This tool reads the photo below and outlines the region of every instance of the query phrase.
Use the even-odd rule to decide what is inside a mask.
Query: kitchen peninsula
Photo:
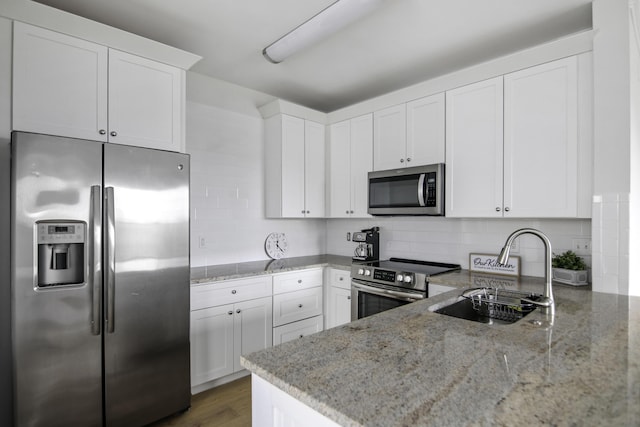
[[[307,426],[315,416],[320,420],[316,425],[366,426],[513,425],[523,423],[534,425],[637,425],[640,419],[640,298],[592,292],[587,289],[555,285],[556,308],[552,326],[540,308],[513,325],[487,325],[433,313],[429,308],[457,296],[459,289],[242,357],[242,363],[254,376],[254,425],[271,425],[277,413],[281,420],[295,418],[289,403],[304,403]],[[437,284],[461,287],[502,279],[472,275],[463,270],[434,278]],[[542,292],[543,279],[522,277],[517,284],[518,288]],[[263,399],[283,391],[290,400],[278,407],[277,399]],[[534,325],[538,319],[543,326]]]

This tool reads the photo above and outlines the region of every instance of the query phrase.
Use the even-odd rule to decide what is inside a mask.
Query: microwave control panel
[[[426,196],[425,205],[427,207],[435,207],[437,199],[436,196],[437,183],[436,172],[425,173],[425,192]]]

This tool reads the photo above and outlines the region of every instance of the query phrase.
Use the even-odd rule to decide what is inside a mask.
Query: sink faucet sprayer
[[[541,301],[527,301],[543,307],[553,307],[554,303],[552,289],[552,266],[551,259],[552,253],[551,244],[547,236],[540,231],[532,228],[523,228],[513,232],[508,238],[496,261],[501,264],[506,264],[509,258],[509,254],[513,241],[519,236],[523,234],[533,234],[540,238],[544,244],[545,248],[545,285],[543,297]]]

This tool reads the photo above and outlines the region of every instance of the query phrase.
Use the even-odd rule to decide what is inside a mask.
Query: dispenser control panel
[[[76,243],[85,243],[85,224],[81,222],[67,223],[46,223],[40,222],[37,226],[37,234],[38,244],[53,244]]]

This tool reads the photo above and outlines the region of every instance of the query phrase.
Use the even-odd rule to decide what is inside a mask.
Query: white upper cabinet
[[[330,128],[329,150],[328,203],[328,216],[333,218],[346,217],[368,217],[367,211],[368,203],[368,172],[372,170],[373,144],[373,121],[372,114],[367,114],[356,118],[334,124]]]
[[[100,45],[16,21],[14,27],[13,72],[13,129],[18,130],[96,140],[107,141],[107,92],[108,48]]]
[[[503,125],[503,81],[502,76],[455,89],[446,93],[446,164],[445,195],[446,216],[457,217],[502,217]]]
[[[579,95],[578,62],[586,60],[574,56],[532,67],[500,77],[466,86],[447,92],[446,181],[446,215],[453,217],[512,217],[529,218],[589,216],[580,212],[581,198],[588,197],[588,191],[579,190],[578,176],[584,176],[585,186],[589,185],[588,170],[582,167],[583,161],[579,155],[578,130],[586,127],[579,119],[580,103],[589,103],[587,94]],[[590,138],[585,132],[583,149],[589,150]],[[584,114],[582,120],[590,120]],[[587,66],[584,72],[591,72]]]
[[[265,120],[266,206],[266,217],[276,218],[324,217],[325,182],[325,152],[324,125],[284,114],[277,114]]]
[[[384,170],[410,166],[411,158],[407,162],[406,147],[406,108],[405,104],[401,104],[374,112],[374,170]]]
[[[577,215],[578,102],[577,91],[577,58],[574,56],[505,75],[504,80],[505,107],[504,112],[504,202],[505,216],[534,217],[573,217]]]
[[[407,135],[406,150],[407,161],[411,159],[410,164],[413,166],[433,164],[445,162],[445,93],[441,93],[415,100],[406,104]]]
[[[385,170],[404,167],[417,166],[445,162],[445,96],[443,92],[434,95],[418,99],[405,104],[397,105],[374,113],[374,170]]]
[[[77,38],[15,21],[14,34],[13,129],[175,151],[183,151],[184,71],[177,68],[115,50]]]

